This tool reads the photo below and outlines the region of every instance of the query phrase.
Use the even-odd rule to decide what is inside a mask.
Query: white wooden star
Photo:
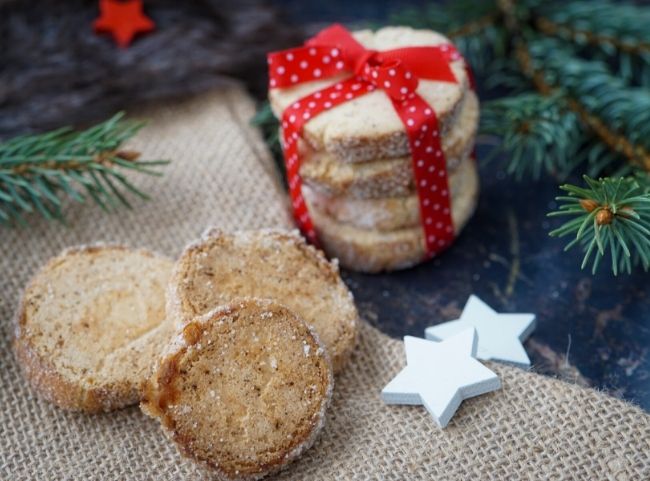
[[[535,328],[535,314],[499,314],[476,296],[472,294],[467,302],[459,319],[430,327],[425,330],[425,338],[440,341],[470,327],[476,328],[478,335],[478,346],[477,355],[478,359],[500,361],[526,367],[530,367],[530,360],[522,344]]]
[[[381,395],[383,400],[388,404],[424,405],[439,426],[444,428],[459,406],[462,400],[498,389],[501,385],[498,376],[474,358],[477,346],[477,335],[474,329],[470,328],[442,342],[434,342],[409,336],[404,337],[407,366],[383,388]]]

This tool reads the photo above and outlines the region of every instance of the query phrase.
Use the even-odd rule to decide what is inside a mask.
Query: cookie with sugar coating
[[[417,193],[408,196],[365,199],[358,199],[353,197],[337,196],[327,196],[303,184],[303,194],[308,205],[325,214],[340,223],[363,229],[382,231],[393,231],[401,229],[415,227],[420,225],[420,207]],[[452,205],[456,205],[456,216],[461,217],[459,206],[463,204],[463,197],[474,195],[477,175],[477,169],[476,162],[470,156],[466,156],[449,176],[448,181]],[[452,217],[454,210],[452,206]]]
[[[15,320],[14,351],[26,378],[40,395],[64,409],[89,412],[109,411],[139,402],[143,384],[151,373],[151,368],[173,331],[173,324],[165,319],[165,291],[173,266],[171,260],[145,250],[135,250],[120,246],[95,246],[70,248],[49,261],[33,278],[26,288],[19,306]]]
[[[280,469],[298,457],[312,445],[323,425],[333,386],[332,368],[326,352],[313,331],[289,309],[270,300],[250,299],[235,300],[231,304],[217,308],[187,323],[165,351],[141,406],[144,412],[160,420],[165,433],[174,441],[181,453],[210,469],[221,480],[255,480]]]
[[[340,371],[354,348],[356,340],[358,316],[352,295],[341,279],[337,264],[327,260],[322,252],[307,244],[297,232],[275,229],[250,230],[228,233],[212,228],[198,241],[188,246],[178,259],[169,285],[167,311],[177,325],[182,325],[220,305],[228,304],[233,298],[248,297],[272,299],[288,307],[307,322],[317,333],[327,348],[336,373]]]
[[[374,199],[382,197],[394,197],[412,195],[415,191],[415,181],[413,175],[413,161],[410,156],[395,158],[378,159],[352,164],[338,161],[334,156],[326,152],[318,152],[306,149],[303,155],[303,161],[300,167],[300,174],[305,183],[331,196],[344,196],[362,199]],[[452,172],[474,148],[479,112],[478,99],[473,92],[468,92],[458,119],[452,129],[443,139],[443,148],[447,161],[447,169]]]
[[[310,119],[305,125],[303,131],[305,139],[318,151],[326,151],[341,162],[360,162],[374,159],[406,156],[409,152],[408,140],[404,126],[387,95],[381,89],[341,104]],[[450,63],[450,67],[456,79],[457,83],[420,79],[417,92],[435,111],[438,117],[441,133],[445,134],[451,127],[458,112],[462,97],[468,89],[469,82],[465,68],[464,60],[460,59]],[[353,36],[366,48],[380,51],[406,47],[443,45],[451,42],[439,33],[428,30],[418,30],[407,27],[385,27],[374,32],[367,30],[353,32]],[[329,86],[351,75],[345,74],[334,77],[302,84],[293,87],[269,90],[269,101],[276,117],[281,118],[283,111],[294,102],[307,95]]]
[[[372,229],[363,229],[339,222],[311,205],[310,212],[319,240],[325,251],[330,257],[337,258],[344,267],[357,271],[373,273],[407,268],[422,262],[425,252],[425,242],[422,228],[419,226],[384,232]],[[450,209],[455,232],[457,236],[473,214],[478,199],[479,183],[476,169],[472,169],[470,175],[466,177],[466,186],[462,192],[455,200]]]
[[[410,156],[396,158],[376,159],[361,163],[344,163],[336,160],[332,155],[326,152],[304,151],[300,172],[305,183],[330,196],[344,196],[365,199],[405,196],[412,195],[415,191],[412,161]],[[453,172],[473,148],[478,125],[479,109],[478,97],[472,92],[468,92],[457,120],[451,130],[442,139],[443,150],[447,160],[448,171]]]

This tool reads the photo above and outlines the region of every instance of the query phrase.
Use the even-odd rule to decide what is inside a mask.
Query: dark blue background
[[[601,389],[650,409],[650,318],[650,301],[647,294],[648,275],[642,272],[614,277],[604,268],[594,277],[579,268],[581,256],[578,251],[562,252],[564,242],[549,238],[547,232],[558,224],[544,216],[554,206],[554,197],[559,194],[558,180],[549,178],[536,182],[529,180],[517,182],[505,175],[498,162],[481,166],[482,192],[476,214],[452,248],[438,259],[406,271],[373,276],[345,272],[345,279],[354,291],[360,309],[366,318],[387,333],[396,337],[408,334],[422,336],[424,327],[457,317],[468,296],[475,293],[497,310],[507,312],[535,312],[539,325],[526,345],[536,371]],[[297,22],[317,24],[338,21],[354,24],[381,21],[391,12],[409,5],[421,5],[428,2],[348,1],[327,1],[313,2],[291,0],[275,3],[286,8],[290,18]],[[479,145],[479,159],[485,156],[488,147]]]

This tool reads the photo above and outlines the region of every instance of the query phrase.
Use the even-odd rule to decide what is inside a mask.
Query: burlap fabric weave
[[[21,288],[41,263],[67,246],[98,241],[115,241],[152,248],[173,256],[210,224],[229,229],[290,225],[284,196],[273,171],[272,163],[257,135],[247,125],[253,106],[242,92],[236,89],[145,112],[153,121],[135,142],[148,158],[163,157],[174,160],[161,179],[139,178],[136,182],[155,199],[117,215],[105,215],[92,205],[73,210],[69,228],[31,218],[31,227],[14,231],[1,229],[3,254],[0,258],[1,315],[0,478],[10,480],[182,480],[199,478],[202,474],[192,463],[181,458],[163,436],[158,424],[133,407],[114,413],[90,416],[63,412],[38,398],[23,382],[10,348],[11,319]],[[378,397],[382,387],[404,364],[402,342],[390,339],[364,323],[358,348],[345,372],[338,378],[326,428],[314,448],[280,475],[279,479],[314,480],[546,479],[631,480],[650,479],[650,418],[643,410],[597,392],[501,365],[489,365],[503,378],[502,390],[465,402],[446,430],[439,430],[422,407],[385,406]]]

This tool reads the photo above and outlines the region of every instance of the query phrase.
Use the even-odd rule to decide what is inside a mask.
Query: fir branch
[[[523,73],[530,79],[537,90],[544,95],[565,95],[565,104],[578,115],[583,123],[593,131],[607,147],[614,152],[623,155],[628,161],[650,171],[650,154],[642,142],[647,142],[646,130],[650,130],[646,122],[650,120],[650,94],[646,89],[626,87],[621,79],[611,76],[606,66],[601,62],[580,59],[570,46],[551,39],[537,38],[521,24],[521,14],[512,0],[500,0],[499,5],[504,15],[507,27],[513,36],[514,55]],[[525,161],[515,153],[514,162]],[[526,17],[532,13],[524,10]]]
[[[549,35],[553,35],[579,43],[587,43],[593,46],[597,46],[606,51],[612,51],[612,49],[625,53],[639,55],[650,54],[650,42],[636,42],[619,38],[615,36],[596,33],[592,31],[577,28],[571,25],[556,23],[549,19],[544,17],[540,17],[535,20],[536,27],[542,32]],[[616,15],[612,18],[619,18]]]
[[[628,160],[642,166],[646,164],[644,157],[645,152],[643,148],[636,148],[627,139],[608,128],[602,120],[592,114],[574,98],[569,96],[564,91],[564,98],[560,94],[564,89],[560,87],[555,88],[546,81],[546,72],[540,67],[534,68],[532,57],[524,43],[519,43],[516,48],[515,56],[523,73],[529,77],[538,92],[546,96],[561,98],[564,105],[564,114],[573,117],[572,113],[577,114],[583,126],[590,127],[593,139],[582,140],[582,144],[574,157],[573,168],[584,162],[588,165],[588,171],[590,175],[597,175],[607,167]],[[510,164],[514,165],[526,163],[527,159],[518,154],[522,149],[510,150]],[[520,142],[525,144],[530,140],[521,135]],[[571,152],[567,152],[564,156],[574,154],[573,148]],[[513,109],[518,109],[519,105],[513,105]],[[552,163],[553,159],[547,162]]]
[[[650,10],[633,4],[620,2],[614,3],[602,0],[570,1],[561,8],[542,3],[535,11],[535,27],[539,32],[566,40],[580,50],[580,54],[590,59],[602,60],[615,69],[617,74],[631,84],[650,86],[650,31],[647,27],[650,23]]]
[[[622,155],[629,161],[646,170],[650,169],[650,93],[646,88],[627,87],[623,80],[611,75],[606,65],[598,61],[581,59],[574,55],[569,47],[553,40],[545,39],[537,39],[526,48],[520,44],[517,55],[522,61],[522,68],[529,70],[534,83],[540,92],[547,94],[560,91],[566,94],[567,104],[600,139],[610,149]]]
[[[48,219],[64,221],[62,207],[64,198],[83,203],[88,196],[103,209],[108,210],[119,205],[130,207],[130,203],[122,191],[126,190],[143,199],[148,199],[147,195],[137,189],[123,174],[128,171],[135,171],[151,175],[160,175],[156,167],[168,163],[162,160],[140,161],[138,152],[119,148],[125,141],[134,136],[144,124],[123,119],[123,114],[119,113],[107,121],[83,131],[75,131],[67,127],[42,134],[15,137],[0,144],[0,224],[11,225],[25,222],[24,215],[35,211]]]
[[[569,39],[578,44],[587,44],[600,47],[610,52],[614,50],[635,54],[641,54],[650,53],[650,32],[647,27],[650,22],[650,11],[630,3],[597,0],[575,1],[565,3],[562,9],[547,3],[541,5],[537,10],[537,26],[548,33]]]
[[[535,87],[541,94],[555,96],[563,93],[565,97],[565,105],[578,114],[584,125],[588,127],[599,137],[602,142],[614,152],[622,155],[629,161],[650,171],[650,154],[644,145],[633,142],[647,138],[638,126],[645,125],[644,119],[650,119],[650,94],[644,89],[626,88],[623,81],[611,76],[603,62],[581,60],[569,45],[563,45],[554,40],[535,37],[525,26],[532,14],[524,5],[518,5],[512,0],[499,0],[498,5],[503,15],[505,23],[513,38],[514,56],[524,74],[529,77]],[[614,99],[615,103],[611,101],[603,103],[603,99]],[[515,151],[514,162],[520,160]],[[607,126],[614,125],[614,130]]]
[[[575,158],[584,134],[577,115],[567,111],[566,106],[561,96],[544,96],[534,93],[526,93],[515,96],[502,98],[484,103],[481,116],[481,133],[498,136],[502,142],[493,150],[491,157],[500,152],[509,152],[507,167],[507,171],[519,180],[529,175],[538,179],[543,171],[564,177],[575,167]]]
[[[646,272],[650,267],[650,199],[648,175],[643,173],[643,177],[605,178],[595,180],[585,176],[586,188],[570,185],[564,185],[560,187],[569,195],[556,198],[561,204],[558,210],[547,215],[552,216],[569,216],[573,218],[549,234],[553,236],[562,237],[575,234],[575,238],[566,245],[565,251],[579,244],[584,254],[582,268],[591,263],[594,274],[604,257],[609,254],[612,271],[616,275],[620,272],[631,273],[632,267],[640,264]]]

